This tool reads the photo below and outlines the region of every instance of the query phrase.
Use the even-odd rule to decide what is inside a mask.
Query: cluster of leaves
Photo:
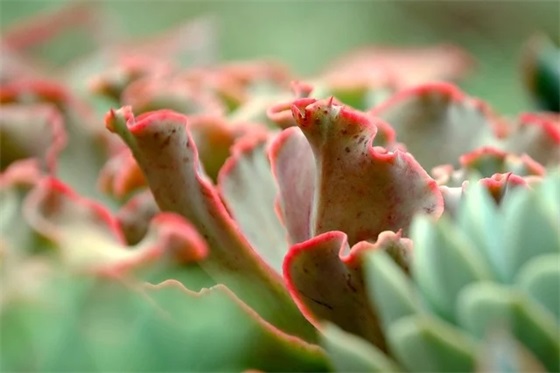
[[[33,56],[36,45],[47,46],[78,26],[95,28],[81,6],[33,22],[8,34],[1,46],[6,62],[0,71],[1,137],[0,331],[2,338],[0,367],[9,371],[111,370],[236,371],[520,371],[559,370],[560,239],[558,225],[560,218],[560,117],[554,112],[521,113],[513,119],[495,113],[487,104],[444,82],[463,78],[471,64],[467,53],[449,45],[418,49],[368,48],[344,57],[319,75],[299,82],[284,65],[263,61],[217,64],[206,59],[211,42],[202,23],[193,23],[142,45],[100,43],[99,49],[53,80]],[[537,89],[539,102],[552,102],[549,90]],[[84,71],[90,79],[86,92],[82,84]],[[532,66],[534,74],[542,74],[542,63]]]

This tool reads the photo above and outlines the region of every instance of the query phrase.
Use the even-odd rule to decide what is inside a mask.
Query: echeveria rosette
[[[393,152],[372,145],[377,130],[374,119],[353,109],[337,105],[331,100],[300,99],[294,102],[292,110],[298,126],[286,130],[277,137],[271,148],[272,167],[279,186],[279,206],[282,219],[294,244],[286,255],[283,270],[290,292],[306,316],[317,325],[322,321],[332,321],[342,328],[365,338],[384,349],[384,343],[375,313],[368,305],[364,294],[361,259],[362,252],[386,246],[380,235],[399,231],[396,241],[400,242],[400,232],[406,234],[413,216],[421,213],[439,217],[443,210],[443,199],[435,182],[410,154],[397,150]]]
[[[306,339],[314,339],[314,331],[298,311],[283,284],[281,279],[255,252],[226,209],[217,190],[200,166],[198,151],[189,130],[187,117],[181,114],[165,110],[147,113],[135,118],[130,109],[126,107],[116,111],[111,111],[106,118],[107,127],[118,134],[130,148],[142,170],[158,205],[161,210],[175,212],[181,215],[194,225],[207,242],[210,249],[208,258],[200,265],[219,283],[224,283],[245,302],[256,310],[262,317],[283,330]]]
[[[505,371],[523,372],[529,369],[536,371],[559,371],[560,340],[558,334],[560,311],[558,300],[560,272],[559,200],[560,175],[556,172],[547,176],[533,188],[517,188],[506,195],[498,207],[482,183],[472,184],[459,204],[456,215],[451,219],[446,215],[437,221],[426,217],[417,217],[413,224],[411,237],[414,243],[411,277],[407,276],[380,250],[368,255],[367,282],[371,301],[377,308],[383,321],[383,329],[396,362],[409,371]],[[387,362],[382,360],[372,365],[378,367]]]

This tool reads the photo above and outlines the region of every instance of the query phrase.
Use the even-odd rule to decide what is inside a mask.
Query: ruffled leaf
[[[401,91],[370,111],[373,116],[378,117],[388,122],[396,131],[398,141],[403,143],[425,169],[430,170],[436,166],[444,164],[452,164],[456,165],[460,156],[488,142],[494,135],[503,132],[503,125],[487,105],[481,101],[467,96],[452,85],[441,83],[432,83]]]
[[[508,151],[520,154],[527,154],[540,163],[547,166],[558,166],[560,163],[560,114],[552,113],[526,113],[521,115],[513,125],[507,137],[504,141],[503,147]]]
[[[377,130],[374,120],[363,114],[345,107],[334,105],[331,101],[316,101],[312,99],[296,100],[292,109],[299,127],[307,139],[312,149],[316,164],[315,191],[310,219],[312,236],[339,229],[347,234],[349,243],[353,244],[361,240],[374,239],[383,231],[388,230],[397,231],[402,229],[406,236],[412,217],[417,213],[425,213],[436,217],[442,214],[443,204],[441,194],[435,183],[409,153],[399,151],[389,152],[385,149],[372,147],[372,142]],[[300,162],[295,157],[292,162]]]
[[[210,249],[208,259],[202,263],[204,269],[218,282],[225,284],[264,318],[283,330],[310,339],[314,339],[314,332],[298,311],[277,274],[259,258],[227,211],[221,200],[218,192],[201,169],[197,149],[186,124],[187,117],[171,111],[158,111],[135,118],[128,107],[115,111],[111,111],[106,118],[107,127],[118,134],[131,149],[147,180],[157,203],[161,210],[175,212],[187,218],[205,239]]]
[[[152,222],[147,236],[133,250],[126,247],[124,238],[117,221],[103,206],[80,197],[67,187],[54,179],[46,178],[27,196],[24,208],[24,216],[33,229],[52,242],[59,251],[62,259],[71,270],[117,275],[143,263],[154,261],[166,252],[181,262],[197,261],[205,257],[207,253],[206,243],[190,225],[177,215],[171,214],[160,214]]]
[[[221,170],[218,180],[218,187],[228,209],[250,243],[266,262],[280,274],[284,256],[288,248],[287,233],[274,212],[274,205],[277,193],[277,189],[273,179],[266,151],[269,135],[263,134],[253,136],[249,135],[238,140],[232,149],[232,155]]]
[[[346,235],[338,231],[322,234],[302,243],[292,246],[286,256],[283,267],[284,275],[291,294],[306,317],[319,327],[319,323],[323,321],[329,321],[337,325],[346,331],[357,335],[373,343],[382,350],[385,350],[385,343],[377,316],[369,305],[364,284],[362,262],[362,253],[373,249],[374,245],[365,241],[357,244],[350,249]]]
[[[279,189],[278,208],[283,223],[289,234],[289,243],[293,244],[305,241],[311,237],[311,214],[316,182],[315,178],[316,168],[311,148],[304,135],[299,128],[289,128],[280,133],[275,139],[270,148],[270,158],[272,170]]]
[[[56,172],[59,154],[65,146],[67,139],[63,119],[58,111],[53,106],[42,104],[28,105],[16,104],[2,105],[2,114],[0,118],[0,170],[5,170],[7,166],[16,161],[31,158],[36,159],[44,169],[52,173]]]
[[[460,157],[460,165],[470,174],[476,172],[482,177],[490,177],[497,173],[506,173],[511,172],[516,175],[521,176],[544,176],[545,172],[545,168],[539,163],[526,154],[519,156],[504,151],[497,148],[488,146],[477,149]]]

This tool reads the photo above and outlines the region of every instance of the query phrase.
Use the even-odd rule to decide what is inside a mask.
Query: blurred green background
[[[102,0],[94,2],[103,8],[128,36],[138,38],[152,34],[198,16],[212,15],[217,23],[218,51],[221,60],[232,60],[263,58],[274,58],[285,62],[298,74],[309,75],[318,72],[332,59],[353,48],[370,44],[387,45],[414,45],[425,46],[438,43],[451,43],[461,46],[472,54],[477,63],[474,73],[460,84],[466,91],[487,101],[499,111],[510,114],[530,109],[531,105],[524,91],[519,72],[519,56],[523,44],[534,32],[544,32],[557,39],[560,31],[560,1],[309,1],[190,1],[184,0],[168,1]],[[44,0],[0,0],[1,30],[7,30],[29,15],[62,6],[66,1]]]

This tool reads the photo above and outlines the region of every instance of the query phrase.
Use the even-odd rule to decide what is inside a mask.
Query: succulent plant
[[[473,63],[467,53],[450,45],[419,49],[371,48],[352,53],[316,76],[300,79],[282,65],[268,61],[198,64],[208,58],[211,41],[203,22],[188,24],[145,44],[102,42],[89,58],[55,81],[33,58],[34,40],[45,46],[74,27],[78,18],[90,37],[99,25],[89,22],[88,4],[35,21],[53,33],[35,40],[36,27],[22,27],[8,34],[2,45],[9,63],[0,66],[0,215],[0,297],[1,369],[8,371],[130,371],[143,370],[204,371],[558,371],[559,367],[560,203],[560,117],[554,112],[525,112],[512,119],[494,112],[487,104],[462,92],[452,81],[462,78]],[[92,77],[87,85],[75,79],[86,71]]]
[[[377,309],[394,358],[408,371],[559,371],[559,306],[557,294],[560,290],[560,237],[558,233],[560,174],[556,173],[531,190],[519,188],[507,192],[498,207],[482,183],[473,181],[454,218],[444,217],[436,221],[426,217],[417,217],[412,226],[411,238],[414,243],[410,273],[405,272],[382,250],[367,255],[367,282],[371,304]],[[382,370],[383,364],[373,361],[374,368]]]

